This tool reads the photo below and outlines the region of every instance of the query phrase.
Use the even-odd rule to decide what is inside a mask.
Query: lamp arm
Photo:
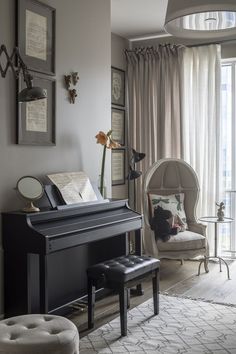
[[[29,73],[27,67],[22,58],[19,52],[19,48],[17,47],[14,48],[11,55],[9,56],[5,45],[3,43],[0,48],[0,58],[3,52],[4,53],[6,57],[7,61],[5,69],[2,68],[1,63],[0,64],[0,69],[1,75],[4,79],[5,77],[9,67],[11,68],[13,72],[16,79],[18,78],[21,71],[22,69],[23,77],[27,87],[30,88],[32,87],[32,77]],[[18,61],[18,64],[16,68],[13,63],[14,57],[16,57]]]

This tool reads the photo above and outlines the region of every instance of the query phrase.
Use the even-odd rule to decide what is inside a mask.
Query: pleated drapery
[[[146,158],[140,162],[139,168],[145,173],[146,169],[154,162],[161,158],[170,157],[180,158],[182,155],[182,134],[181,111],[181,97],[180,93],[181,85],[181,72],[182,54],[185,47],[178,45],[161,45],[156,48],[145,48],[126,52],[127,63],[128,91],[129,127],[129,138],[130,146],[139,151],[146,153]],[[136,181],[136,207],[139,211],[141,207],[141,195],[142,177]]]
[[[186,48],[183,54],[181,101],[182,105],[183,149],[183,153],[182,158],[190,164],[197,173],[200,186],[200,193],[197,210],[197,215],[200,216],[216,215],[216,207],[215,203],[218,201],[220,188],[219,165],[220,127],[221,77],[221,49],[220,45],[209,45],[189,48]],[[208,224],[208,240],[212,253],[214,249],[214,231]]]
[[[220,132],[219,127],[220,111],[221,55],[219,45],[209,45],[189,48],[179,45],[160,45],[156,48],[144,48],[126,51],[127,68],[128,101],[129,123],[129,145],[139,151],[146,153],[146,158],[140,162],[139,169],[145,174],[146,170],[157,160],[168,157],[183,159],[191,165],[197,173],[201,190],[197,216],[215,215],[216,211],[215,203],[217,199],[219,188],[218,182],[219,140]],[[142,183],[142,177],[137,180],[136,187],[136,209],[141,211]]]

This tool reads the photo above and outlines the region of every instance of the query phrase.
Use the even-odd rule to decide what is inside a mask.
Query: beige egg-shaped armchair
[[[147,171],[144,178],[143,198],[144,218],[144,245],[145,253],[158,258],[178,259],[182,261],[185,259],[192,259],[198,256],[208,257],[208,243],[206,237],[206,226],[197,222],[196,215],[196,208],[199,195],[199,185],[197,175],[191,166],[183,160],[179,159],[168,158],[160,160],[154,163]],[[159,239],[156,241],[154,233],[151,229],[150,224],[150,218],[152,214],[150,203],[150,195],[156,195],[165,197],[171,195],[179,194],[184,193],[183,202],[186,218],[187,229],[171,237],[166,243]],[[207,260],[204,260],[205,269],[208,273]]]

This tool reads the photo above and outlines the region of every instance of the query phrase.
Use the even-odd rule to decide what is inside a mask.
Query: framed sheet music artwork
[[[34,74],[34,85],[41,87],[47,91],[47,98],[30,102],[23,104],[17,102],[17,143],[24,145],[55,145],[55,112],[56,82],[53,78],[39,74]],[[21,75],[18,80],[18,92],[24,88],[24,83],[23,78]]]
[[[125,184],[125,149],[118,149],[118,148],[112,150],[112,186],[116,185],[120,185]]]
[[[125,111],[121,109],[113,108],[112,106],[111,113],[111,125],[112,135],[112,139],[117,142],[121,145],[125,145]]]
[[[16,17],[17,21],[17,35],[16,44],[20,51],[21,57],[29,69],[34,71],[41,72],[50,75],[55,75],[55,22],[56,10],[48,5],[35,0],[16,0],[17,8],[17,13]]]

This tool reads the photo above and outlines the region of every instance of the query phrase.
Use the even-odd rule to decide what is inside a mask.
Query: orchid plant
[[[105,196],[104,189],[104,177],[105,167],[106,151],[107,147],[109,149],[117,148],[120,147],[120,144],[116,142],[111,139],[112,130],[110,130],[106,133],[102,132],[104,131],[99,131],[99,133],[94,137],[97,139],[97,143],[103,145],[103,150],[102,161],[101,170],[100,187],[99,185],[100,192],[103,197]]]

